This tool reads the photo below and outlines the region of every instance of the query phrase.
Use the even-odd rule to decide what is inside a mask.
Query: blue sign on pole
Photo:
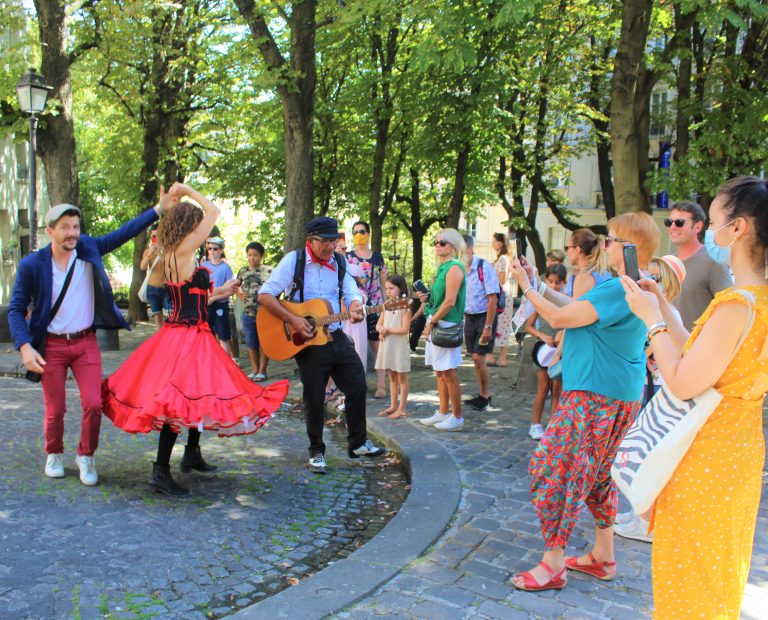
[[[659,148],[659,170],[662,171],[662,176],[668,177],[671,164],[671,146],[665,143],[660,143]],[[669,209],[669,196],[667,190],[665,189],[657,193],[656,198],[656,205],[658,209]]]

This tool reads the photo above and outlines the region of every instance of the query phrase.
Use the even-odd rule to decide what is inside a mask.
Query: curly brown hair
[[[158,228],[158,242],[164,251],[173,251],[185,237],[191,233],[199,224],[202,220],[204,215],[202,209],[189,202],[182,202],[174,207],[168,215],[163,218]]]

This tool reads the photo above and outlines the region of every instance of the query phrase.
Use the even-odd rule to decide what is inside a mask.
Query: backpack
[[[500,286],[500,293],[497,293],[497,306],[496,311],[499,315],[505,310],[506,304],[506,294],[504,290]],[[478,277],[485,290],[485,286],[484,273],[483,266],[486,261],[482,258],[478,258]]]
[[[295,251],[297,255],[293,279],[293,287],[290,293],[287,297],[288,301],[294,301],[297,291],[299,294],[299,301],[304,303],[304,273],[306,262],[306,251],[302,249]],[[334,252],[334,257],[337,263],[339,303],[341,303],[343,292],[343,282],[347,268],[346,258],[338,252]]]

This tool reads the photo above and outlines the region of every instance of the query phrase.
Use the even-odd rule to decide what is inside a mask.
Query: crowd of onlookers
[[[492,236],[493,260],[476,257],[473,238],[446,227],[434,239],[436,272],[432,282],[408,284],[402,275],[388,273],[382,254],[371,249],[369,224],[355,221],[349,247],[343,234],[336,247],[344,256],[367,307],[413,295],[419,309],[383,309],[344,327],[365,366],[371,346],[377,379],[374,399],[387,398],[386,379],[389,375],[389,403],[379,414],[397,419],[407,416],[411,354],[421,336],[425,342],[425,363],[435,371],[438,400],[436,412],[418,422],[439,431],[464,430],[463,407],[482,412],[493,406],[494,381],[504,380],[504,372],[491,377],[489,366],[506,367],[510,342],[523,333],[537,340],[527,362],[536,368],[537,387],[531,410],[530,437],[538,442],[529,466],[532,500],[540,522],[544,549],[541,563],[511,581],[519,589],[535,591],[565,587],[568,569],[610,581],[617,574],[613,534],[654,543],[653,568],[657,617],[737,617],[748,567],[759,496],[762,457],[761,404],[768,382],[764,368],[767,349],[768,189],[764,180],[743,177],[722,186],[706,215],[700,205],[686,201],[674,204],[663,223],[677,254],[657,257],[662,232],[647,213],[627,213],[611,218],[605,238],[584,227],[570,232],[564,248],[549,252],[545,271],[539,273],[501,232]],[[650,514],[618,513],[618,492],[609,472],[619,445],[640,410],[664,383],[680,398],[690,398],[715,385],[726,397],[705,427]],[[242,324],[255,382],[265,380],[268,360],[260,353],[255,321],[259,287],[269,276],[270,268],[263,265],[264,247],[254,242],[247,247],[248,266],[239,271]],[[587,555],[566,557],[565,550],[583,504],[595,518],[595,541]],[[223,283],[233,276],[223,256],[224,242],[218,237],[208,239],[206,265]],[[211,325],[225,349],[230,338],[228,301],[222,300],[209,312]],[[741,349],[734,351],[746,318],[744,301],[732,292],[747,288],[756,301],[756,321]],[[457,371],[465,352],[473,362],[477,393],[464,399]],[[151,280],[150,307],[155,316],[162,312],[162,301],[155,289],[161,277]],[[343,408],[344,395],[330,381],[325,397]],[[142,262],[148,269],[155,255],[151,245]]]

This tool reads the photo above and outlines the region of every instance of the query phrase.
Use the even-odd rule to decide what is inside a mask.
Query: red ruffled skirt
[[[285,399],[290,384],[286,379],[263,387],[251,382],[221,347],[206,322],[191,326],[181,324],[165,323],[159,332],[140,345],[115,373],[102,382],[103,411],[116,426],[129,433],[146,433],[169,424],[176,433],[183,427],[216,432],[222,437],[253,433],[267,421]]]

